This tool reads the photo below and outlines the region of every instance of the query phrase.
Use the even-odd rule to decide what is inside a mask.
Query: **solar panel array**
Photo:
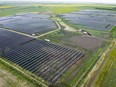
[[[64,47],[57,45],[52,44],[52,43],[40,40],[35,40],[28,43],[24,44],[23,44],[19,47],[14,50],[10,50],[5,52],[5,53],[2,54],[2,56],[15,63],[19,65],[25,69],[30,71],[36,75],[42,78],[46,81],[50,83],[51,84],[55,84],[63,74],[67,71],[79,60],[84,56],[84,53],[82,52],[73,50],[69,48]]]
[[[67,71],[79,60],[84,56],[84,53],[79,51],[76,51],[66,47],[61,47],[63,46],[53,44],[49,42],[44,41],[22,35],[3,29],[5,28],[0,28],[0,55],[17,64],[27,70],[42,78],[51,84],[55,84],[64,74]],[[51,24],[52,20],[48,20],[49,16],[41,15],[27,14],[21,15],[23,14],[19,15],[18,15],[0,18],[0,27],[12,28],[13,29],[17,31],[19,31],[30,34],[34,33],[37,34],[38,32],[43,32],[50,29],[52,29],[57,26],[53,23]],[[39,30],[38,28],[39,25]],[[41,30],[42,28],[42,31]]]
[[[7,48],[13,48],[18,46],[23,43],[29,41],[34,39],[29,37],[28,37],[15,33],[5,30],[2,28],[0,28],[0,50],[3,50]]]
[[[37,14],[32,13],[28,13],[26,14],[22,14],[11,16],[5,17],[1,17],[0,20],[0,27],[7,28],[17,31],[32,35],[33,34],[37,35],[43,33],[47,32],[51,30],[57,29],[57,27],[56,23],[52,20],[50,20],[50,16],[49,15]]]
[[[103,30],[108,30],[112,29],[112,27],[116,25],[116,12],[112,12],[101,10],[81,10],[83,11],[69,13],[67,14],[63,14],[62,17],[67,18],[65,19],[71,22],[71,23],[83,25],[89,28]]]

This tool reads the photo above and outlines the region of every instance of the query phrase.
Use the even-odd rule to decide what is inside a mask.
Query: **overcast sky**
[[[0,0],[1,1],[33,1],[46,2],[46,1],[49,2],[91,2],[104,3],[111,3],[116,4],[116,0]]]

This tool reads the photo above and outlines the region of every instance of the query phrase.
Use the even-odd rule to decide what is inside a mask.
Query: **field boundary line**
[[[48,87],[48,86],[41,82],[33,78],[18,68],[6,61],[4,59],[0,58],[0,60],[9,66],[20,72],[26,76],[30,79],[31,79],[35,81],[43,87]]]

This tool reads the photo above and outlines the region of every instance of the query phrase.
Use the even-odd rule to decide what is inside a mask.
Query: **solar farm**
[[[88,28],[102,30],[111,30],[116,24],[116,12],[110,12],[102,10],[81,10],[83,11],[74,12],[66,14],[63,14],[62,17],[63,17],[67,20],[74,24],[82,25]]]
[[[0,28],[0,49],[3,50],[7,49],[8,47],[8,49],[17,47],[18,46],[23,43],[27,42],[31,40],[33,40],[33,38],[28,37],[15,33],[5,30],[2,28]]]
[[[9,5],[5,4],[0,4],[0,13],[1,11],[0,18],[0,87],[91,87],[89,81],[93,80],[96,74],[97,70],[91,75],[91,71],[95,68],[93,67],[97,65],[102,68],[104,64],[99,65],[98,61],[101,60],[101,61],[106,60],[101,58],[102,56],[106,56],[110,53],[104,53],[108,50],[112,50],[112,48],[107,48],[112,44],[116,45],[113,41],[115,34],[116,18],[116,12],[112,11],[96,9],[97,6],[103,6],[101,5],[94,5],[86,4],[88,5],[80,4],[52,4],[38,4],[34,3],[32,4],[28,3],[28,4],[23,3],[14,5],[14,2]],[[111,7],[113,5],[103,5]],[[114,5],[112,8],[116,7]],[[4,69],[1,67],[5,67]],[[7,78],[8,75],[8,80]]]
[[[5,17],[1,17],[0,20],[0,27],[9,29],[24,33],[32,35],[32,34],[36,35],[47,32],[53,30],[57,29],[57,27],[56,23],[52,20],[50,20],[50,16],[49,15],[39,14],[30,13],[26,13],[24,14],[18,14],[11,16]]]
[[[35,74],[35,75],[40,77],[46,81],[50,84],[55,84],[65,73],[66,72],[82,58],[84,57],[84,52],[78,50],[73,50],[69,48],[58,45],[53,44],[49,42],[41,40],[37,40],[36,38],[27,37],[23,35],[18,34],[5,30],[2,28],[0,28],[0,38],[3,38],[0,40],[1,42],[0,46],[1,50],[1,55],[3,58],[7,58],[10,61],[17,64],[27,70]],[[12,43],[13,42],[15,43]]]
[[[5,52],[3,55],[3,57],[7,58],[11,61],[18,64],[19,65],[28,70],[32,72],[36,75],[53,84],[55,84],[64,73],[68,70],[78,61],[84,56],[84,53],[79,51],[75,51],[68,48],[63,48],[65,47],[55,45],[50,43],[48,43],[44,41],[32,41],[32,42],[25,44],[24,44],[16,49],[12,51]]]

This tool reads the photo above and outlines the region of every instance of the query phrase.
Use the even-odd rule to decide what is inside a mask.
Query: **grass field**
[[[46,7],[37,7],[29,6],[31,7],[27,6],[23,6],[19,7],[21,6],[16,6],[16,7],[5,9],[0,9],[0,16],[5,16],[17,14],[23,13],[34,12],[41,12],[46,10]]]
[[[16,6],[0,6],[0,9],[12,8]]]
[[[115,40],[115,45],[113,49],[110,53],[108,57],[108,59],[105,65],[102,70],[99,74],[96,80],[95,81],[94,85],[92,86],[97,87],[115,87],[116,85],[115,81],[116,83],[116,27],[115,27],[110,31],[113,36],[114,42]]]
[[[106,64],[105,65],[103,69],[100,73],[98,77],[95,82],[94,87],[115,87],[116,85],[116,45],[113,50],[111,52]]]
[[[6,16],[20,13],[35,12],[45,12],[49,11],[57,15],[58,14],[67,13],[77,11],[84,9],[95,9],[97,7],[104,7],[108,8],[115,7],[115,5],[105,5],[99,4],[101,5],[97,4],[26,4],[22,5],[18,4],[19,5],[15,4],[17,5],[13,4],[15,5],[11,4],[13,5],[4,5],[0,6],[0,16]]]
[[[67,13],[77,11],[84,9],[95,9],[97,7],[101,7],[108,8],[115,7],[115,5],[109,5],[95,4],[33,4],[33,6],[44,6],[49,8],[49,10],[57,14]]]
[[[26,78],[18,72],[15,70],[14,70],[10,67],[0,60],[0,87],[40,87],[38,85]]]
[[[116,26],[110,31],[113,38],[116,38]]]
[[[64,30],[61,30],[54,32],[50,34],[48,34],[44,36],[39,38],[40,39],[44,40],[45,39],[49,39],[52,43],[57,44],[59,44],[64,46],[69,47],[73,49],[77,49],[75,50],[80,49],[82,50],[83,48],[80,47],[73,44],[71,43],[73,42],[68,41],[69,39],[70,38],[74,36],[78,36],[83,35],[81,33],[77,32],[69,32]]]

